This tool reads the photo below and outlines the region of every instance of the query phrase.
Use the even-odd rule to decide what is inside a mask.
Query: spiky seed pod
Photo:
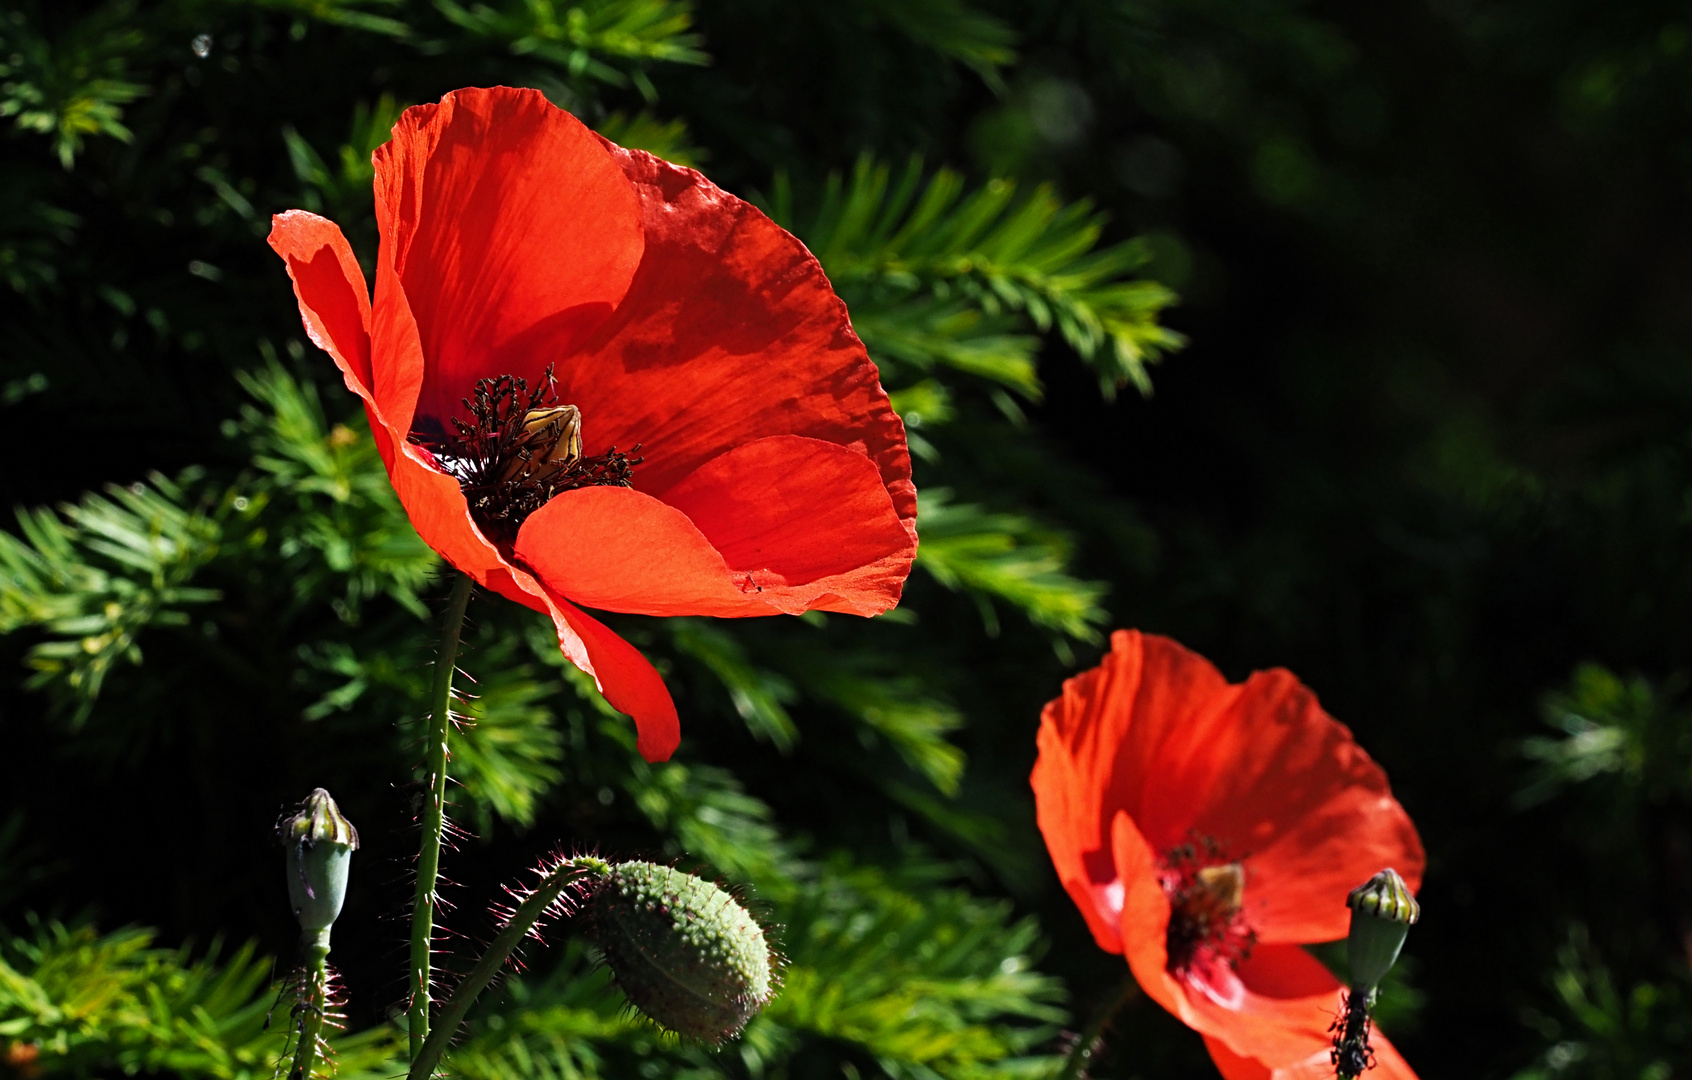
[[[1352,911],[1347,947],[1353,988],[1370,994],[1396,961],[1410,926],[1419,919],[1420,908],[1401,876],[1391,868],[1386,868],[1350,893],[1347,902]]]
[[[288,892],[307,946],[327,950],[329,930],[344,905],[351,853],[359,844],[357,832],[325,789],[318,788],[305,798],[295,814],[278,821],[277,834],[286,851]]]
[[[592,933],[620,987],[635,1007],[665,1029],[714,1045],[738,1034],[772,996],[771,954],[762,927],[731,895],[714,884],[666,866],[645,862],[618,863],[595,885],[591,909]]]

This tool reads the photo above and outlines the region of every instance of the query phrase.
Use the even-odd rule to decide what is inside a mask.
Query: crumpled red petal
[[[399,497],[419,535],[450,563],[485,586],[552,617],[566,657],[594,678],[610,703],[636,720],[639,750],[651,761],[666,760],[680,739],[676,708],[656,671],[632,646],[521,571],[508,566],[474,527],[457,482],[416,459],[417,450],[389,425],[371,382],[384,386],[382,370],[372,371],[370,321],[385,324],[387,344],[398,347],[397,358],[417,355],[414,328],[404,296],[390,288],[372,312],[363,276],[340,230],[331,222],[301,210],[275,216],[270,242],[289,268],[308,334],[335,359],[349,387],[364,400],[374,436]],[[387,381],[389,408],[395,408],[395,394],[403,398],[405,367],[396,364],[398,378]]]
[[[641,443],[644,462],[635,475],[638,488],[660,496],[726,449],[770,436],[797,435],[852,448],[873,460],[896,512],[913,536],[916,504],[902,422],[890,407],[877,372],[819,264],[804,246],[752,206],[717,187],[695,171],[605,143],[640,195],[646,248],[638,273],[615,314],[560,372],[560,398],[581,407],[588,453]]]
[[[374,154],[378,220],[384,248],[408,300],[428,362],[417,414],[441,422],[462,411],[460,402],[477,379],[495,374],[516,374],[534,386],[549,362],[563,363],[622,300],[645,248],[636,191],[596,135],[534,89],[495,88],[457,90],[436,103],[406,110],[389,141]]]

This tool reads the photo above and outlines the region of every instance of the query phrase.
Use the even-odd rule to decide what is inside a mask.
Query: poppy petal
[[[1131,655],[1125,647],[1113,649],[1101,665],[1064,682],[1061,696],[1045,705],[1037,738],[1038,757],[1030,778],[1036,801],[1037,821],[1059,876],[1088,923],[1100,947],[1115,954],[1124,951],[1118,927],[1122,898],[1122,880],[1111,850],[1110,826],[1120,804],[1112,801],[1111,780],[1133,716],[1129,709],[1104,707],[1121,697],[1123,680],[1137,679],[1137,667],[1116,662],[1116,657]],[[1126,634],[1118,630],[1113,643]]]
[[[1202,1030],[1181,983],[1169,973],[1166,943],[1172,908],[1158,878],[1159,859],[1126,811],[1116,813],[1111,835],[1113,857],[1120,879],[1123,902],[1117,926],[1123,950],[1136,981],[1149,996],[1189,1026]]]
[[[642,444],[645,460],[634,481],[641,490],[664,493],[726,449],[769,436],[798,435],[853,448],[873,460],[901,520],[914,523],[916,506],[903,427],[880,385],[879,375],[817,261],[801,243],[749,204],[715,186],[695,171],[606,143],[640,197],[646,254],[616,313],[559,372],[559,398],[581,408],[588,453]]]
[[[336,224],[308,211],[292,210],[274,216],[268,243],[284,261],[292,282],[307,333],[313,343],[332,357],[350,389],[370,403],[373,380],[371,368],[371,305],[367,283],[348,242]]]
[[[377,355],[374,417],[384,422],[376,437],[380,448],[385,438],[389,448],[384,453],[391,481],[417,534],[449,563],[488,588],[511,576],[513,569],[473,523],[459,482],[431,464],[427,451],[407,440],[409,414],[415,404],[423,367],[421,347],[411,306],[389,261],[390,252],[385,246],[378,254],[377,284],[372,316]],[[548,610],[537,583],[525,587],[499,590],[540,611]]]
[[[1328,1048],[1314,1051],[1303,1060],[1272,1069],[1258,1059],[1237,1054],[1224,1041],[1206,1035],[1203,1042],[1225,1080],[1334,1080],[1335,1068]],[[1370,1080],[1417,1080],[1416,1074],[1392,1044],[1376,1030],[1371,1036],[1371,1046],[1375,1053],[1374,1065],[1367,1074]]]
[[[1196,1021],[1191,1026],[1224,1042],[1237,1053],[1255,1058],[1274,1069],[1294,1064],[1331,1049],[1330,1026],[1341,1009],[1341,988],[1337,979],[1313,957],[1296,945],[1258,945],[1235,971],[1243,990],[1237,1004],[1227,1008],[1211,996],[1188,989],[1187,1000]]]
[[[413,325],[403,296],[395,296],[385,258],[379,262],[378,301],[373,312],[361,270],[337,225],[316,215],[296,210],[275,216],[269,243],[284,260],[294,283],[308,335],[335,360],[348,386],[365,401],[375,439],[396,490],[420,536],[451,563],[485,585],[491,573],[505,569],[499,555],[475,530],[457,482],[416,459],[417,448],[405,446],[403,428],[396,431],[391,423],[391,412],[404,408],[405,355],[417,357],[412,370],[422,369]],[[381,328],[384,363],[373,371],[371,322]],[[529,596],[529,606],[545,607]]]
[[[614,708],[632,717],[637,727],[637,751],[649,762],[667,761],[680,743],[678,712],[662,678],[648,660],[624,639],[562,597],[549,591],[548,595],[562,651],[581,670],[593,676],[602,694]]]
[[[663,501],[685,513],[736,575],[749,575],[765,591],[767,601],[782,611],[804,610],[807,606],[871,616],[895,606],[915,553],[915,541],[902,523],[873,463],[865,455],[837,444],[796,436],[778,436],[756,440],[713,458],[662,495]],[[826,603],[814,603],[811,597],[832,596]]]
[[[534,89],[463,89],[403,113],[390,141],[375,153],[377,215],[383,243],[417,320],[419,338],[428,366],[416,412],[427,421],[444,424],[479,378],[511,373],[535,385],[548,363],[561,362],[604,320],[623,297],[643,253],[639,204],[632,186],[597,136]]]
[[[1245,683],[1190,703],[1189,721],[1164,739],[1140,799],[1142,827],[1169,837],[1192,831],[1224,841],[1231,856],[1247,863],[1246,917],[1261,944],[1338,940],[1348,932],[1347,892],[1387,865],[1399,869],[1413,890],[1419,885],[1424,862],[1421,844],[1408,815],[1392,796],[1385,773],[1352,738],[1350,731],[1323,712],[1314,695],[1286,670],[1254,673]],[[1159,651],[1181,647],[1162,639]],[[1176,814],[1170,802],[1185,800]]]
[[[816,608],[874,614],[895,604],[913,547],[872,465],[862,454],[817,440],[788,437],[760,441],[722,455],[680,484],[672,497],[704,518],[699,524],[679,507],[634,489],[605,486],[563,491],[525,521],[513,546],[517,559],[550,587],[588,607],[653,615],[703,614],[727,617],[794,613]],[[701,528],[711,528],[727,550],[720,550]]]
[[[1128,811],[1153,851],[1166,852],[1197,834],[1220,843],[1230,857],[1246,861],[1246,920],[1264,944],[1334,940],[1348,929],[1347,892],[1385,866],[1395,866],[1415,889],[1425,861],[1414,826],[1392,795],[1384,773],[1352,739],[1348,730],[1323,713],[1313,694],[1285,670],[1258,673],[1241,685],[1230,685],[1208,660],[1167,638],[1119,630],[1099,668],[1065,684],[1060,713],[1068,717],[1070,753],[1088,759],[1085,794],[1092,807],[1076,806],[1082,851],[1098,851],[1106,822],[1119,809]]]
[[[725,617],[774,614],[777,610],[763,599],[754,582],[744,578],[737,584],[722,557],[684,513],[645,493],[628,488],[602,486],[563,491],[525,520],[513,548],[517,560],[554,590],[587,607],[650,615],[706,614]]]

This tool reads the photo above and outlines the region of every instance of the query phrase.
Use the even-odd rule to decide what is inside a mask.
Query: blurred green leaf
[[[672,163],[687,167],[697,167],[709,157],[705,150],[693,144],[686,121],[678,118],[662,120],[647,110],[631,114],[615,110],[596,125],[597,132],[610,141],[626,148],[643,150]]]
[[[71,169],[88,136],[103,136],[130,143],[134,134],[123,124],[124,106],[149,92],[147,86],[130,79],[127,66],[148,42],[136,23],[136,5],[130,0],[107,4],[82,18],[57,39],[50,42],[19,7],[0,17],[0,83],[0,117],[11,117],[18,129],[49,136],[53,151],[64,169]]]
[[[461,30],[490,43],[497,43],[515,56],[534,57],[575,78],[586,77],[617,86],[633,84],[649,101],[657,95],[639,66],[649,61],[704,65],[710,58],[699,49],[703,38],[692,32],[693,14],[689,0],[590,0],[566,5],[550,0],[512,0],[464,5],[452,0],[433,0],[438,11]]]
[[[1140,240],[1099,248],[1103,219],[1086,200],[1065,204],[1045,185],[1020,196],[1015,181],[997,178],[968,193],[962,176],[942,168],[925,181],[922,161],[913,157],[899,173],[867,156],[859,158],[849,182],[832,175],[812,216],[799,221],[784,184],[778,184],[770,211],[805,240],[841,291],[872,354],[925,367],[948,366],[991,379],[1033,399],[1040,392],[1032,370],[1037,341],[1008,332],[1018,326],[1043,333],[1053,329],[1097,372],[1106,395],[1130,381],[1144,393],[1151,389],[1146,366],[1184,341],[1156,320],[1176,297],[1159,283],[1129,277],[1148,262],[1150,251]]]
[[[961,62],[976,71],[994,88],[1003,88],[998,70],[1015,62],[1017,34],[1007,23],[960,0],[858,0],[864,8],[911,39],[947,57]]]
[[[28,662],[35,671],[27,685],[48,688],[73,707],[76,723],[86,718],[112,668],[118,662],[140,663],[139,634],[150,626],[184,626],[190,618],[184,608],[217,599],[217,591],[189,586],[194,575],[217,555],[224,530],[217,516],[198,506],[190,492],[202,475],[191,470],[174,481],[154,472],[147,483],[108,486],[104,495],[87,494],[77,504],[17,511],[21,537],[0,532],[0,634],[35,627],[47,637],[29,650]]]
[[[952,503],[950,491],[931,488],[922,494],[918,518],[921,537],[917,563],[949,589],[967,591],[979,600],[989,632],[996,632],[997,620],[990,603],[997,598],[1023,611],[1033,623],[1089,643],[1101,640],[1100,628],[1109,620],[1100,603],[1108,587],[1103,583],[1078,580],[1066,572],[1071,547],[1064,534],[1042,527],[1025,515],[991,512],[977,505]]]
[[[224,958],[216,944],[198,961],[187,952],[153,948],[151,932],[133,927],[101,936],[90,926],[35,921],[30,934],[13,936],[0,931],[0,1037],[36,1047],[42,1070],[87,1075],[99,1071],[162,1073],[216,1080],[260,1080],[273,1074],[284,1043],[281,1031],[266,1030],[277,992],[270,979],[272,965],[248,943]],[[392,1029],[382,1027],[334,1041],[344,1079],[390,1067],[399,1045]]]
[[[1568,691],[1547,695],[1543,708],[1544,721],[1561,733],[1556,737],[1535,736],[1522,742],[1522,755],[1540,763],[1529,781],[1514,799],[1522,807],[1539,804],[1568,786],[1613,775],[1654,801],[1692,796],[1692,726],[1685,711],[1672,701],[1683,680],[1677,679],[1660,689],[1641,677],[1623,679],[1602,666],[1587,663],[1575,669]]]
[[[434,577],[440,559],[414,530],[390,483],[362,413],[345,424],[329,424],[314,385],[298,382],[273,357],[258,372],[237,374],[238,381],[261,406],[245,405],[240,421],[225,428],[246,443],[264,482],[242,496],[242,510],[255,518],[257,530],[247,535],[249,545],[281,557],[294,596],[302,605],[311,603],[332,588],[341,594],[329,602],[344,620],[355,619],[362,601],[384,593],[421,618],[427,614],[418,592]]]

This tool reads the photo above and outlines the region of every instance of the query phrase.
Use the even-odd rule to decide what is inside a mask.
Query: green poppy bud
[[[327,951],[330,927],[340,913],[345,897],[351,853],[358,848],[358,834],[327,791],[318,787],[301,804],[297,813],[278,822],[277,834],[285,849],[289,896],[307,946]]]
[[[1353,989],[1371,993],[1396,961],[1410,926],[1419,919],[1420,908],[1405,882],[1394,869],[1386,868],[1350,893],[1347,902],[1352,912],[1347,947]]]
[[[746,909],[719,886],[669,867],[645,862],[627,862],[612,866],[609,873],[595,884],[591,910],[593,935],[618,983],[633,1005],[657,1024],[681,1035],[714,1045],[737,1034],[772,996],[772,957],[762,928]]]

